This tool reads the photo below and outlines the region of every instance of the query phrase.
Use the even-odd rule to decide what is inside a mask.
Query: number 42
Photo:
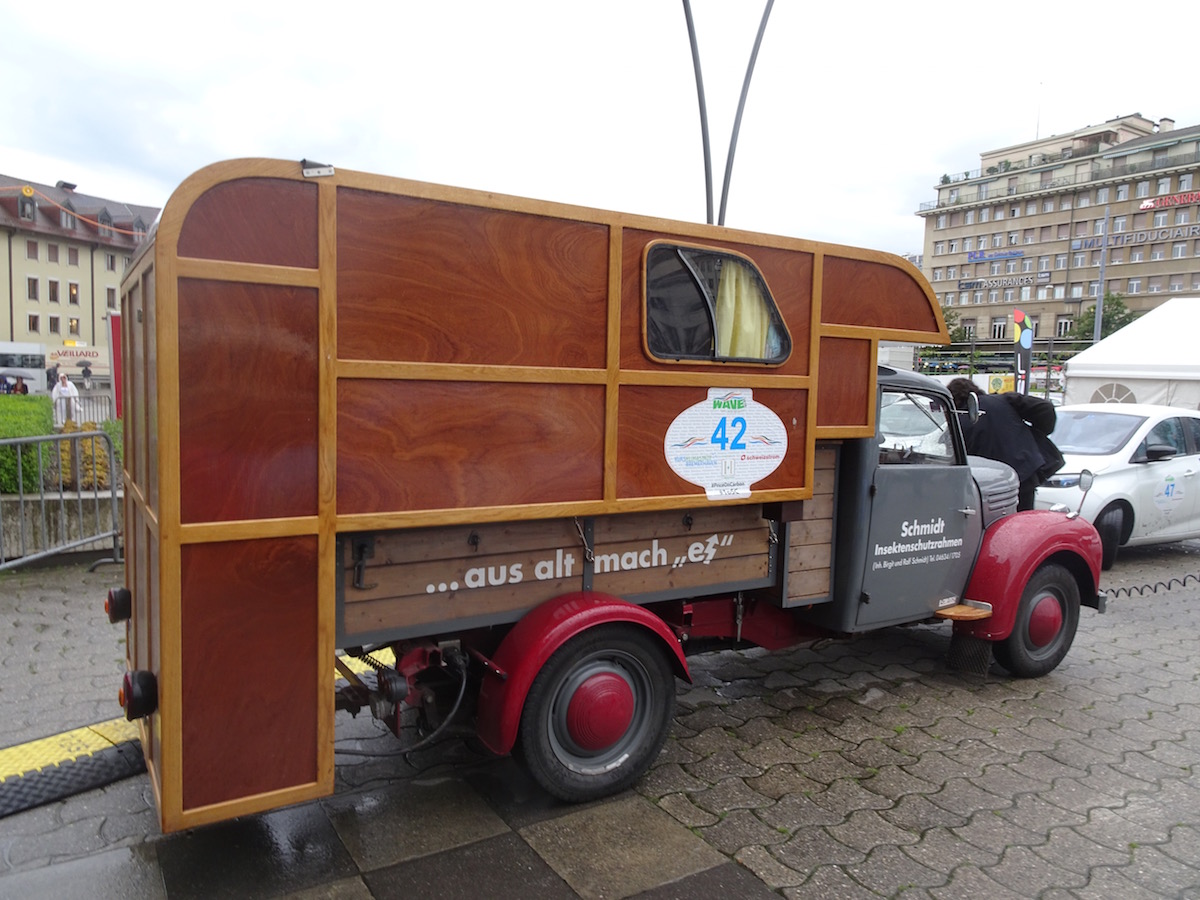
[[[721,417],[710,439],[710,443],[717,445],[723,450],[727,449],[734,450],[746,450],[744,439],[747,426],[746,420],[741,416],[733,418],[727,425],[727,417]],[[728,433],[729,429],[734,432],[731,438]]]

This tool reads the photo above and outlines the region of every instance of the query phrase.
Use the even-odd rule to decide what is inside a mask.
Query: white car
[[[1066,459],[1063,468],[1036,492],[1036,508],[1046,509],[1059,502],[1080,513],[1095,525],[1103,543],[1102,568],[1111,569],[1119,547],[1171,542],[1200,536],[1200,412],[1172,407],[1136,404],[1103,403],[1061,406],[1057,410],[1057,423],[1052,438]],[[1095,474],[1094,484],[1084,497],[1078,482],[1084,468]]]

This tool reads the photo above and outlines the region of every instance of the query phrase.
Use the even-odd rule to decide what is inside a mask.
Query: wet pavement
[[[654,768],[633,790],[601,802],[572,807],[549,799],[509,759],[491,759],[458,738],[408,757],[396,754],[396,740],[367,717],[338,713],[337,792],[323,800],[164,837],[158,830],[149,780],[142,774],[0,819],[0,897],[234,898],[571,897],[1006,898],[1200,898],[1200,583],[1188,573],[1200,573],[1200,542],[1123,553],[1102,584],[1111,594],[1106,616],[1084,609],[1076,643],[1061,668],[1040,680],[1012,680],[995,667],[985,678],[951,673],[945,666],[949,626],[917,626],[781,653],[719,651],[690,658],[695,684],[680,684],[675,728]],[[73,564],[0,573],[0,624],[6,637],[0,667],[0,747],[10,747],[119,717],[115,697],[123,667],[122,628],[109,625],[101,610],[104,593],[121,578],[119,567]],[[1129,589],[1161,582],[1157,593]]]

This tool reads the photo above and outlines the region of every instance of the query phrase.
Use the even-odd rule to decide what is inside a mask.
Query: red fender
[[[1052,556],[1067,564],[1079,583],[1084,605],[1094,605],[1101,569],[1101,544],[1099,536],[1092,524],[1081,518],[1068,518],[1064,513],[1045,510],[1031,510],[1016,513],[998,521],[985,531],[980,552],[964,595],[967,599],[983,601],[992,604],[993,614],[987,619],[955,623],[955,631],[988,640],[1003,640],[1011,634],[1021,596],[1028,581],[1036,569]]]
[[[477,733],[482,742],[496,754],[508,754],[514,746],[525,699],[536,676],[551,655],[569,639],[591,627],[614,622],[629,622],[642,626],[659,636],[674,655],[676,674],[687,681],[691,681],[681,644],[674,632],[657,616],[640,606],[610,595],[592,592],[575,592],[543,603],[526,614],[503,639],[493,659],[506,678],[488,670],[482,683],[477,710]]]

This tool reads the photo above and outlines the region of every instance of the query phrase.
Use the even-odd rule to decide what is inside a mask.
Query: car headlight
[[[1064,474],[1060,473],[1052,476],[1044,483],[1044,486],[1054,488],[1063,488],[1078,487],[1080,483],[1080,473],[1068,473]]]

